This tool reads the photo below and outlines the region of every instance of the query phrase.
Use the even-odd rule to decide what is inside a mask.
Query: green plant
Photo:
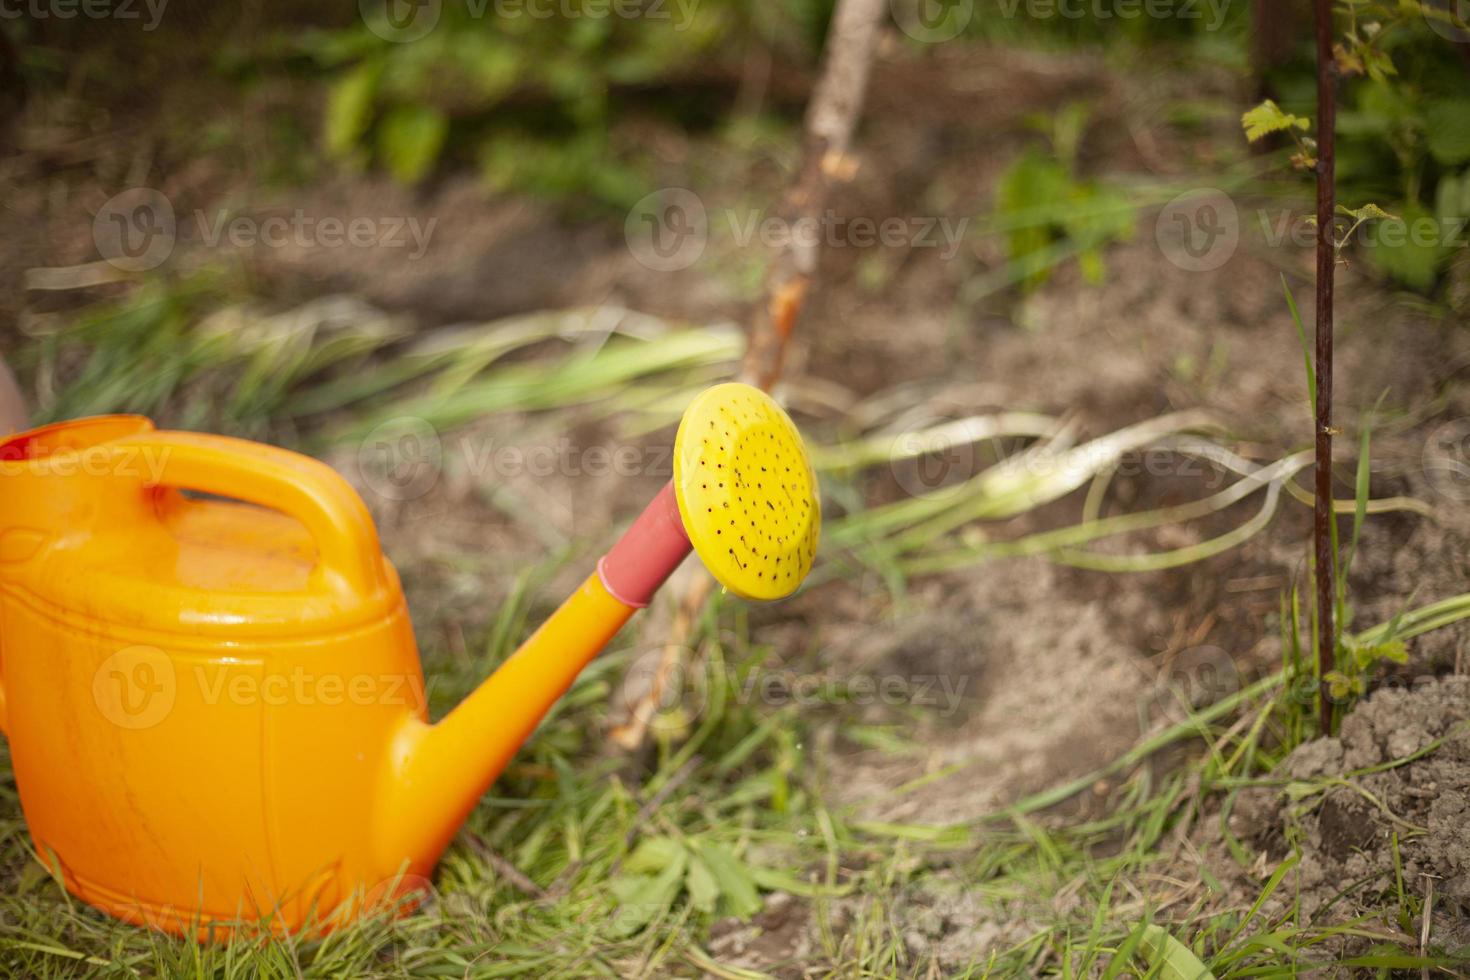
[[[1087,106],[1076,102],[1046,121],[1052,154],[1031,147],[999,176],[996,186],[993,223],[1007,230],[1008,255],[1024,290],[1031,290],[1043,284],[1057,265],[1075,255],[1086,281],[1096,285],[1105,275],[1103,249],[1112,242],[1130,240],[1135,230],[1137,210],[1130,198],[1098,181],[1077,176],[1077,152],[1090,114]]]
[[[384,9],[370,9],[363,20],[343,30],[310,32],[294,45],[329,79],[323,126],[323,143],[329,156],[356,166],[379,164],[405,184],[424,180],[446,154],[476,164],[490,187],[525,190],[558,199],[580,196],[624,209],[648,190],[640,141],[624,139],[613,123],[636,115],[639,92],[659,96],[642,104],[645,111],[710,113],[698,103],[712,76],[735,78],[739,66],[725,53],[752,44],[774,46],[781,57],[809,58],[801,25],[825,16],[825,4],[791,0],[769,8],[743,0],[648,5],[635,17],[611,14],[606,5],[575,3],[554,8],[523,3],[504,15],[498,6],[467,1],[445,3],[431,31],[398,39]]]
[[[1365,671],[1372,661],[1359,659],[1341,667],[1341,638],[1345,631],[1345,597],[1333,483],[1334,304],[1336,271],[1346,239],[1368,220],[1391,217],[1373,203],[1352,210],[1338,204],[1337,133],[1338,82],[1346,61],[1344,44],[1336,42],[1333,0],[1314,0],[1316,136],[1308,142],[1296,132],[1310,128],[1310,120],[1284,112],[1270,100],[1242,115],[1242,124],[1251,142],[1273,133],[1288,132],[1299,146],[1292,165],[1315,175],[1315,324],[1313,349],[1307,347],[1306,333],[1288,287],[1287,298],[1306,361],[1312,411],[1315,471],[1312,570],[1314,580],[1312,626],[1318,681],[1325,686],[1318,694],[1319,724],[1324,734],[1333,731],[1335,699],[1329,695],[1334,691],[1345,693],[1354,685],[1350,674]],[[1361,37],[1357,32],[1358,1],[1346,0],[1350,24],[1346,39],[1361,52],[1357,65],[1370,65],[1378,78],[1392,70],[1392,62],[1369,49],[1381,32],[1365,28]],[[1353,541],[1354,550],[1367,501],[1367,456],[1361,459]],[[1335,221],[1340,212],[1354,219],[1346,235],[1339,239]]]
[[[1332,57],[1343,101],[1336,125],[1338,181],[1343,197],[1377,200],[1401,219],[1381,229],[1363,255],[1376,271],[1421,292],[1430,290],[1454,256],[1469,246],[1470,198],[1465,189],[1470,179],[1470,95],[1465,84],[1465,64],[1434,27],[1447,10],[1414,0],[1393,3],[1368,0],[1337,0]],[[1294,141],[1293,164],[1306,169],[1315,164],[1315,145],[1300,133],[1306,129],[1305,108],[1309,103],[1311,79],[1299,64],[1271,76],[1284,109],[1269,101],[1246,113],[1247,136],[1253,140],[1270,133],[1287,133]]]
[[[1293,141],[1292,167],[1316,175],[1316,297],[1315,350],[1310,345],[1289,287],[1285,295],[1303,347],[1314,427],[1315,465],[1312,638],[1315,649],[1320,730],[1331,732],[1335,704],[1365,693],[1370,673],[1379,660],[1407,660],[1407,649],[1391,634],[1373,643],[1348,643],[1351,610],[1346,597],[1346,575],[1355,555],[1368,502],[1370,425],[1363,425],[1350,544],[1343,560],[1332,483],[1334,274],[1356,232],[1370,221],[1397,228],[1409,223],[1372,203],[1353,208],[1337,204],[1339,164],[1337,106],[1340,80],[1357,75],[1367,76],[1359,98],[1377,102],[1381,111],[1368,116],[1397,156],[1405,185],[1404,206],[1417,229],[1423,150],[1437,163],[1459,163],[1470,159],[1470,103],[1462,94],[1434,103],[1439,129],[1408,109],[1419,91],[1398,77],[1400,62],[1418,65],[1420,60],[1406,57],[1391,42],[1428,30],[1422,5],[1410,2],[1391,8],[1365,0],[1315,0],[1317,130],[1314,138],[1302,135],[1313,127],[1311,119],[1285,110],[1269,99],[1243,114],[1241,122],[1249,142],[1284,133]],[[1371,252],[1379,267],[1420,288],[1429,286],[1453,241],[1438,233],[1423,242],[1416,236],[1383,240]],[[1459,211],[1462,194],[1458,178],[1452,178],[1440,191],[1445,211]],[[1299,666],[1300,650],[1294,637],[1288,662]],[[1294,614],[1299,605],[1293,593],[1291,607]],[[1348,221],[1340,230],[1338,216]]]

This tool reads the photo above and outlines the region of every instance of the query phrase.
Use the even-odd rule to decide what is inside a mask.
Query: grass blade
[[[1153,971],[1151,975],[1163,980],[1215,980],[1213,973],[1195,955],[1190,949],[1159,926],[1150,924],[1144,927],[1140,944],[1143,956]]]

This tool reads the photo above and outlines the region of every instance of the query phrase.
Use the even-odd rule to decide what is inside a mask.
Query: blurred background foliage
[[[655,172],[652,135],[662,123],[694,136],[758,132],[793,142],[832,9],[831,0],[630,0],[614,8],[609,0],[389,0],[333,9],[283,0],[260,0],[237,7],[171,9],[156,30],[124,37],[86,18],[6,21],[25,85],[33,92],[106,94],[98,102],[112,112],[150,99],[181,71],[211,73],[264,96],[271,127],[269,175],[296,183],[335,167],[385,172],[411,186],[450,172],[477,172],[489,191],[530,193],[576,211],[613,218],[666,180]],[[1463,49],[1430,26],[1435,3],[1342,0],[1337,7],[1352,39],[1344,42],[1339,154],[1340,198],[1355,207],[1370,200],[1409,223],[1430,217],[1451,231],[1470,215],[1470,64]],[[913,35],[1046,49],[1085,48],[1125,66],[1140,58],[1227,68],[1244,81],[1242,95],[1270,95],[1288,112],[1310,117],[1314,111],[1309,4],[1176,0],[1174,17],[1120,16],[1123,6],[1050,0],[893,0],[890,40],[925,58],[942,49]],[[1038,286],[1056,263],[1076,257],[1090,283],[1104,280],[1104,246],[1131,236],[1139,209],[1167,198],[1163,188],[1094,180],[1080,151],[1095,113],[1080,105],[1074,113],[1038,121],[1036,146],[996,181],[989,229],[1004,239],[1011,265],[997,280],[1004,285]],[[1448,233],[1429,245],[1410,241],[1371,249],[1371,263],[1382,275],[1429,294],[1466,236]],[[181,134],[195,146],[230,145],[230,123],[190,104],[175,114]],[[1260,166],[1248,191],[1301,195],[1305,182]],[[434,17],[433,28],[412,43],[400,43],[403,19]],[[272,82],[290,79],[293,96],[273,104]],[[134,92],[108,88],[116,77],[137,79]]]
[[[607,3],[570,0],[522,5],[536,15],[496,16],[506,0],[459,1],[418,8],[416,16],[430,16],[434,27],[412,43],[402,43],[386,6],[365,5],[364,14],[333,25],[330,13],[296,29],[271,31],[228,44],[209,67],[249,88],[283,75],[319,87],[320,121],[309,134],[312,163],[382,169],[405,183],[416,184],[454,167],[478,171],[489,189],[527,192],[572,206],[591,205],[623,210],[651,187],[637,129],[642,120],[663,121],[697,134],[722,125],[727,92],[739,88],[749,59],[772,59],[803,76],[813,69],[831,6],[830,0],[683,0],[639,0],[639,17],[611,15]]]
[[[477,167],[491,189],[527,191],[557,200],[581,195],[623,210],[649,190],[642,150],[635,139],[620,139],[614,126],[653,113],[696,133],[722,122],[710,96],[740,77],[741,60],[755,47],[763,57],[808,67],[813,61],[830,12],[830,0],[783,0],[775,4],[741,0],[695,0],[646,3],[643,17],[580,15],[584,0],[569,0],[564,4],[539,6],[548,16],[493,17],[481,15],[487,4],[447,3],[435,28],[417,43],[398,43],[380,10],[350,28],[311,32],[278,43],[276,56],[306,59],[327,90],[321,137],[324,153],[355,166],[382,166],[404,183],[422,180],[447,159]]]
[[[1372,201],[1404,221],[1409,230],[1432,219],[1443,232],[1431,243],[1425,237],[1388,235],[1367,253],[1379,271],[1419,291],[1429,291],[1456,251],[1464,252],[1470,211],[1470,50],[1433,28],[1435,6],[1416,2],[1386,3],[1345,0],[1339,4],[1347,25],[1337,51],[1340,85],[1337,156],[1339,200],[1354,209]],[[1315,119],[1316,96],[1310,60],[1301,53],[1263,71],[1263,83],[1287,111]]]

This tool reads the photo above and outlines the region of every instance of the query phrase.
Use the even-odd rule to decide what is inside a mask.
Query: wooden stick
[[[778,208],[778,216],[793,230],[804,222],[815,228],[822,219],[831,187],[838,180],[849,180],[855,168],[848,154],[853,133],[863,105],[877,30],[884,8],[883,0],[839,0],[834,12],[823,65],[805,118],[802,159],[796,178],[788,188]],[[786,347],[815,275],[820,236],[792,235],[771,261],[764,284],[763,299],[754,312],[750,340],[739,379],[768,390],[779,379]]]
[[[1333,500],[1332,477],[1333,318],[1335,264],[1335,111],[1336,79],[1333,49],[1332,0],[1315,0],[1318,118],[1316,285],[1316,388],[1314,533],[1316,593],[1319,636],[1318,663],[1320,702],[1320,723],[1323,734],[1331,734],[1334,707],[1324,679],[1335,668],[1334,589],[1335,556],[1332,545]]]
[[[877,33],[885,10],[884,0],[837,0],[820,74],[805,118],[802,159],[796,177],[783,196],[776,214],[793,230],[801,224],[819,228],[833,183],[851,178],[855,168],[848,154],[852,136],[863,105]],[[738,379],[768,391],[779,380],[789,340],[813,282],[821,236],[789,234],[769,265],[760,301],[752,315],[749,341]],[[650,687],[629,721],[610,734],[623,750],[635,750],[644,743],[650,723],[715,583],[702,569],[684,591]]]

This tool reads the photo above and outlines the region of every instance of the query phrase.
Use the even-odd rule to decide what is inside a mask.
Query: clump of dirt
[[[1041,927],[1030,908],[980,895],[956,872],[947,868],[925,878],[921,886],[890,896],[851,896],[830,900],[819,915],[788,893],[774,893],[766,898],[765,909],[748,921],[723,919],[712,928],[708,951],[726,966],[757,970],[783,980],[798,980],[820,974],[812,965],[824,957],[839,963],[852,953],[852,932],[881,914],[902,938],[905,976],[956,975],[985,961],[992,953],[1022,944]],[[1063,894],[1054,904],[1059,908],[1079,900]]]
[[[1298,849],[1302,858],[1272,901],[1278,906],[1300,900],[1302,916],[1322,922],[1344,921],[1375,905],[1372,897],[1396,892],[1396,874],[1402,874],[1403,888],[1422,902],[1433,887],[1431,945],[1453,950],[1470,944],[1470,728],[1470,677],[1455,675],[1377,691],[1343,720],[1340,737],[1318,739],[1296,748],[1279,769],[1291,782],[1285,786],[1253,788],[1241,794],[1230,820],[1231,832],[1278,861]],[[1247,875],[1241,886],[1259,893],[1260,882]]]
[[[709,946],[711,954],[724,963],[750,964],[781,977],[800,977],[806,975],[799,965],[811,958],[818,943],[807,906],[788,893],[776,892],[766,897],[764,909],[748,921],[730,918],[719,921],[712,929]]]

